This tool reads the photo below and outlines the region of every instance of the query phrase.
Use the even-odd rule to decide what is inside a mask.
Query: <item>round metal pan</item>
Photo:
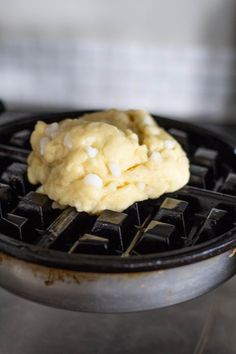
[[[98,273],[67,270],[58,268],[51,268],[20,260],[2,253],[0,255],[0,282],[1,286],[14,293],[25,298],[50,306],[76,311],[109,313],[120,312],[129,312],[154,309],[164,307],[195,298],[213,289],[234,275],[236,271],[236,259],[233,255],[233,250],[231,249],[216,256],[186,265],[165,269],[149,271],[117,273]]]
[[[213,289],[231,277],[236,273],[236,259],[234,250],[236,246],[236,227],[228,232],[211,241],[199,245],[162,254],[123,258],[115,256],[89,256],[83,255],[79,258],[56,251],[42,250],[36,246],[29,245],[10,238],[4,235],[0,235],[0,285],[10,291],[18,295],[43,304],[75,311],[98,312],[126,312],[147,310],[171,305],[188,300],[203,294]],[[51,121],[68,117],[77,116],[78,112],[24,119],[19,122],[9,122],[0,128],[9,131],[30,126],[38,119],[47,119]],[[207,135],[213,136],[211,132],[190,125],[168,120],[170,126],[175,127],[184,126],[184,129],[195,130]],[[219,143],[232,153],[234,146],[233,142],[225,142],[218,137]],[[159,118],[160,125],[167,120]]]

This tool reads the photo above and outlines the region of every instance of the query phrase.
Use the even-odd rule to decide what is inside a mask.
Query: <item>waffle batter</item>
[[[177,142],[163,129],[159,127],[151,116],[144,111],[139,110],[119,111],[114,109],[102,112],[87,114],[79,119],[67,119],[59,123],[47,124],[41,121],[37,122],[31,138],[32,151],[28,159],[28,179],[33,184],[40,184],[39,192],[46,194],[61,206],[73,206],[79,211],[85,211],[96,215],[106,208],[116,211],[122,211],[135,202],[151,198],[156,198],[167,192],[172,192],[187,184],[189,177],[189,163],[185,153]]]

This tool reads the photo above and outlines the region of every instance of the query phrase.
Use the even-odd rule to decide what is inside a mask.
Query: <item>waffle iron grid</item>
[[[97,217],[82,213],[78,213],[72,206],[62,210],[52,208],[52,201],[46,196],[35,192],[36,188],[27,181],[27,165],[26,160],[30,150],[29,139],[35,121],[31,121],[29,125],[12,128],[9,132],[0,130],[0,233],[16,241],[18,245],[28,245],[38,251],[47,251],[51,254],[63,254],[69,260],[71,256],[75,260],[87,255],[99,258],[119,259],[130,258],[144,259],[149,255],[154,255],[157,259],[163,255],[173,256],[180,251],[182,255],[187,251],[212,243],[227,232],[234,229],[236,220],[236,171],[234,151],[231,146],[221,142],[213,136],[205,135],[185,128],[183,124],[177,122],[175,127],[171,126],[171,121],[161,120],[160,124],[170,132],[180,143],[187,153],[191,163],[191,178],[189,184],[181,190],[156,199],[135,203],[122,213],[106,210]],[[51,117],[51,121],[56,120]]]

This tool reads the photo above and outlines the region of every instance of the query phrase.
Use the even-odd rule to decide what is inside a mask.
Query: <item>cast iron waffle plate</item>
[[[52,209],[52,201],[36,192],[36,186],[31,186],[27,180],[27,168],[26,161],[30,150],[29,137],[36,121],[40,119],[51,122],[71,117],[77,117],[86,112],[69,113],[29,117],[0,124],[0,285],[17,294],[40,303],[76,311],[109,312],[122,312],[144,310],[167,306],[196,297],[214,288],[235,274],[236,270],[236,259],[234,249],[236,245],[236,163],[234,142],[222,138],[199,127],[172,120],[156,117],[158,123],[170,132],[180,143],[186,151],[191,162],[191,178],[188,186],[177,192],[163,196],[158,199],[136,203],[121,213],[106,210],[98,217],[78,212],[69,206],[65,211]]]
[[[16,257],[41,264],[85,271],[113,272],[139,271],[171,267],[190,263],[219,253],[235,244],[234,234],[236,218],[236,164],[234,144],[230,142],[225,142],[203,129],[179,122],[157,117],[157,122],[171,133],[180,143],[186,151],[191,162],[191,178],[189,184],[178,192],[162,196],[158,199],[136,203],[121,213],[106,209],[98,218],[84,213],[79,213],[73,208],[69,207],[63,211],[52,209],[52,200],[35,192],[36,187],[29,184],[27,180],[27,167],[26,160],[30,149],[29,138],[36,120],[41,119],[50,122],[70,117],[77,117],[84,112],[62,114],[30,117],[17,122],[13,122],[0,126],[0,211],[1,215],[0,226],[0,248]]]

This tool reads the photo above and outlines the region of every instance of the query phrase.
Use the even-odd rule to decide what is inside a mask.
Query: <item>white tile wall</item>
[[[163,45],[159,44],[150,45],[137,42],[111,41],[105,40],[48,39],[44,37],[5,37],[0,39],[0,95],[7,103],[17,105],[35,105],[80,108],[98,108],[113,107],[144,108],[160,114],[184,118],[191,118],[197,116],[205,116],[218,120],[228,118],[233,118],[236,112],[236,52],[232,49],[211,49],[203,46]]]

